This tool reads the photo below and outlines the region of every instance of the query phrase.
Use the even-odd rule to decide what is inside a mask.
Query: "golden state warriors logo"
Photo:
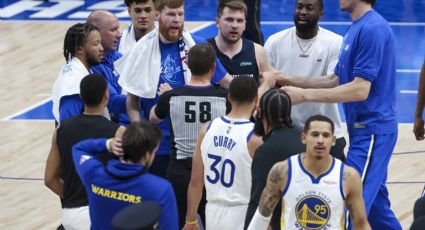
[[[326,224],[327,224],[331,214],[329,204],[322,198],[318,196],[314,195],[310,195],[303,198],[297,203],[295,211],[296,218],[300,226],[296,226],[298,227],[308,229],[326,229]]]

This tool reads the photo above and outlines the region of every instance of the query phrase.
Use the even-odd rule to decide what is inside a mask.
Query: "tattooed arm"
[[[268,227],[271,216],[276,206],[281,198],[284,187],[286,186],[288,173],[288,166],[287,161],[283,161],[275,164],[270,171],[267,179],[267,183],[265,188],[262,193],[258,209],[251,222],[247,230],[254,230],[265,229]]]
[[[282,193],[287,181],[288,170],[287,161],[279,162],[274,165],[270,171],[267,179],[267,183],[265,188],[262,193],[259,206],[259,210],[262,215],[267,217],[271,215],[274,209],[281,198]]]
[[[346,198],[345,202],[348,210],[353,221],[354,229],[357,230],[372,230],[368,222],[365,209],[364,202],[362,195],[362,185],[360,177],[356,170],[353,168],[345,165],[343,175],[343,188]]]

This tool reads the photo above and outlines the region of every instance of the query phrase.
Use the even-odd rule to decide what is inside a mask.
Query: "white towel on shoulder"
[[[135,35],[133,26],[134,25],[130,24],[127,29],[123,32],[120,41],[118,51],[119,52],[124,55],[128,53],[136,43]]]
[[[53,105],[52,112],[56,121],[60,124],[60,102],[62,97],[73,95],[80,95],[80,84],[81,80],[92,72],[86,69],[83,63],[77,57],[73,57],[69,62],[62,67],[56,79],[52,88],[52,97]],[[103,116],[110,120],[109,112],[107,107],[105,107]]]
[[[120,75],[118,82],[124,90],[139,97],[150,98],[155,98],[158,88],[158,84],[161,71],[161,56],[159,40],[159,33],[158,29],[155,29],[147,34],[136,43],[132,50],[119,59],[113,64]],[[190,71],[186,64],[188,50],[196,44],[189,32],[183,30],[182,37],[179,41],[180,58],[181,57],[185,82],[189,81],[191,77]]]
[[[52,88],[52,97],[53,105],[52,112],[54,116],[56,121],[58,122],[60,121],[59,114],[60,101],[62,97],[71,95],[80,94],[80,83],[83,78],[89,74],[89,72],[81,61],[77,57],[73,57],[69,62],[62,67],[56,79]]]

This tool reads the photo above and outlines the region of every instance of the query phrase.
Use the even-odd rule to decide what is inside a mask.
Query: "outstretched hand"
[[[158,94],[159,96],[166,92],[173,89],[172,88],[168,83],[162,83],[164,84],[160,84],[158,91]]]
[[[304,99],[305,89],[291,86],[284,86],[280,88],[280,89],[288,94],[291,100],[292,105],[300,104],[307,101]]]
[[[279,77],[280,72],[279,72],[276,70],[273,70],[269,71],[261,72],[259,73],[262,80],[262,84],[266,84],[271,88],[275,87],[277,80]]]

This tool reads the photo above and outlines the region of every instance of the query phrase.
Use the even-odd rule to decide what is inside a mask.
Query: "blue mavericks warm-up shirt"
[[[117,114],[126,114],[126,95],[121,95],[122,89],[118,82],[118,74],[114,70],[113,62],[118,59],[122,56],[119,52],[113,51],[108,53],[108,55],[104,56],[101,64],[96,65],[91,68],[91,72],[100,74],[104,77],[108,84],[108,90],[110,94],[108,104],[108,110],[112,115]],[[60,103],[59,112],[60,116],[60,122],[62,121],[80,114],[84,111],[84,106],[83,102],[78,94],[74,94],[76,95],[71,95],[61,98]],[[124,123],[129,124],[124,121],[129,120],[127,116],[121,118],[113,119],[113,116],[111,116],[112,120],[116,121],[120,120],[124,125]]]
[[[129,119],[127,115],[126,106],[126,96],[122,94],[122,89],[118,82],[119,74],[115,71],[114,64],[115,61],[122,57],[122,54],[116,51],[112,51],[103,57],[103,58],[101,63],[92,67],[91,70],[95,73],[99,73],[104,77],[108,84],[108,88],[110,96],[108,103],[108,109],[111,116],[111,120],[115,121],[119,121],[120,124],[125,125],[129,124]]]
[[[183,69],[179,51],[178,42],[174,43],[167,44],[160,41],[161,59],[161,70],[158,88],[160,84],[167,83],[173,88],[179,87],[185,85]],[[156,153],[158,155],[169,155],[171,151],[170,134],[170,124],[169,117],[161,122],[157,125],[161,130],[163,134],[163,137],[159,147]],[[141,98],[141,107],[143,116],[147,119],[149,119],[150,110],[158,101],[158,94],[155,98],[151,99]],[[212,84],[216,84],[226,75],[226,71],[217,58],[216,60],[216,70],[211,80]],[[208,42],[204,39],[193,35],[192,36],[196,44]]]
[[[365,101],[357,102],[343,103],[344,112],[346,117],[348,132],[352,135],[383,134],[392,134],[397,132],[397,120],[395,107],[396,93],[395,81],[396,73],[395,42],[392,29],[383,17],[373,10],[370,10],[359,19],[353,22],[344,38],[339,57],[339,61],[335,69],[335,74],[339,76],[340,84],[350,83],[356,77],[360,77],[372,83],[368,97]]]
[[[171,230],[178,230],[177,208],[175,196],[170,183],[166,180],[149,173],[145,173],[141,175],[133,176],[142,170],[144,166],[137,164],[127,164],[114,159],[108,161],[107,166],[101,163],[96,157],[97,154],[103,154],[107,153],[106,144],[107,139],[89,139],[74,145],[72,152],[76,170],[84,185],[88,196],[91,222],[92,222],[91,229],[101,229],[103,230],[112,229],[111,222],[113,217],[122,209],[131,204],[136,204],[145,201],[153,201],[161,207],[161,213],[158,221],[160,229]],[[121,179],[114,178],[110,174],[121,177]],[[123,180],[122,177],[130,177]]]
[[[81,99],[79,94],[75,94],[73,95],[65,96],[60,99],[59,114],[60,123],[65,120],[83,113],[84,109],[84,105]]]

